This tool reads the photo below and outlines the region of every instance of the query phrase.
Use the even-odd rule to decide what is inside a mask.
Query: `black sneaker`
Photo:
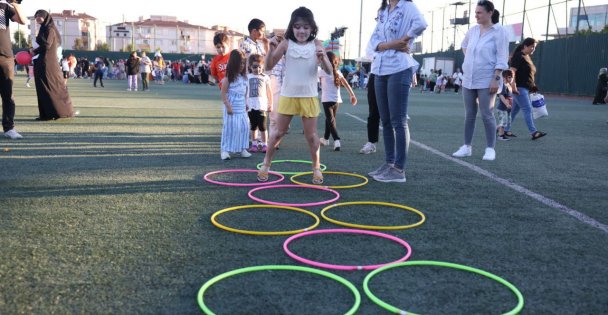
[[[504,141],[510,141],[510,138],[503,134],[504,135],[500,135],[496,138],[499,140]]]

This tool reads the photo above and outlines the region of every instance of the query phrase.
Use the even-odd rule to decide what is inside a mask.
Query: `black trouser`
[[[378,142],[379,135],[379,131],[380,117],[376,100],[374,78],[375,80],[375,75],[370,73],[367,86],[367,95],[369,107],[369,115],[367,119],[367,126],[368,142],[374,143]]]
[[[326,119],[325,120],[325,126],[324,139],[329,139],[330,133],[334,140],[340,140],[337,130],[336,119],[336,115],[339,107],[339,103],[333,102],[322,102],[325,114]]]
[[[454,92],[457,93],[458,93],[460,86],[460,85],[455,84],[454,87]]]
[[[2,124],[4,133],[14,128],[15,105],[12,94],[14,71],[14,59],[0,56],[0,93],[2,101]]]
[[[149,75],[150,73],[143,72],[142,74],[141,72],[142,84],[142,90],[144,90],[144,91],[149,89]]]
[[[101,87],[104,87],[103,82],[103,72],[97,72],[96,70],[94,77],[94,87],[96,87],[97,81],[99,79]]]

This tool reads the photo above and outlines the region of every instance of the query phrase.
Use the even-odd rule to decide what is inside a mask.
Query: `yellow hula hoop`
[[[237,206],[223,209],[216,212],[211,216],[211,220],[212,224],[221,229],[232,232],[237,233],[251,235],[265,235],[269,236],[284,235],[289,235],[309,231],[315,228],[320,224],[320,220],[318,216],[311,212],[306,210],[294,207],[287,206],[271,205],[267,205],[253,205]],[[282,209],[292,211],[300,212],[312,217],[315,219],[315,223],[311,226],[303,229],[287,231],[260,231],[244,230],[232,228],[224,225],[216,221],[216,217],[224,213],[237,210],[243,209],[247,209],[250,208],[271,208]]]
[[[332,189],[347,189],[360,187],[365,185],[368,183],[368,179],[365,176],[353,173],[340,172],[334,171],[322,171],[322,174],[327,174],[342,175],[360,178],[363,179],[363,182],[356,184],[352,185],[334,186],[316,185],[297,181],[295,178],[306,175],[310,175],[314,172],[306,172],[300,173],[293,175],[290,179],[292,183],[299,185],[304,185],[323,186]]]
[[[397,230],[408,229],[420,226],[425,222],[426,218],[424,214],[418,210],[404,205],[402,205],[384,202],[359,201],[357,202],[347,202],[334,204],[324,208],[320,213],[323,218],[328,221],[335,224],[348,227],[355,228],[371,230]],[[421,220],[413,224],[408,225],[394,226],[377,226],[356,224],[337,220],[331,218],[326,215],[327,211],[332,208],[342,206],[346,206],[349,205],[379,205],[392,207],[399,208],[415,213],[421,217]]]

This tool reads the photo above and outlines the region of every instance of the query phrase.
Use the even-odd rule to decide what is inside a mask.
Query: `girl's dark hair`
[[[228,36],[223,32],[219,32],[214,35],[213,42],[214,46],[223,44],[223,43],[228,41]]]
[[[264,59],[261,55],[257,54],[251,54],[248,59],[248,63],[249,67],[255,62],[259,63],[261,65],[265,64],[264,63]],[[252,69],[250,68],[248,72],[251,73],[252,73]]]
[[[511,60],[512,60],[514,55],[521,52],[523,50],[524,46],[530,46],[538,42],[536,39],[528,37],[529,38],[525,38],[518,46],[517,45],[513,52],[510,56],[509,60],[509,64],[511,64]]]
[[[519,52],[520,52],[523,50],[524,46],[531,46],[536,43],[538,43],[538,41],[536,39],[529,37],[527,38],[526,38],[515,48],[514,53]]]
[[[285,37],[295,42],[297,41],[294,34],[293,29],[294,25],[299,18],[303,20],[310,25],[311,29],[311,33],[307,41],[309,42],[315,39],[318,31],[318,28],[313,15],[312,11],[305,7],[300,7],[292,12],[290,21],[285,34]]]
[[[477,3],[477,6],[485,7],[483,8],[488,12],[492,12],[491,20],[493,24],[495,24],[499,23],[500,12],[499,11],[495,9],[494,5],[491,1],[487,0],[482,0]]]
[[[227,65],[226,72],[226,77],[228,78],[228,82],[231,83],[236,80],[238,76],[246,76],[246,68],[241,66],[245,63],[245,53],[237,49],[231,51]]]
[[[338,67],[340,62],[340,58],[332,52],[328,51],[326,54],[332,66],[334,81],[335,86],[338,87],[341,85],[341,81],[339,76]]]
[[[382,11],[386,8],[388,4],[388,0],[382,0],[381,2],[381,6],[379,10],[380,11]],[[414,2],[411,0],[407,0],[405,1]]]

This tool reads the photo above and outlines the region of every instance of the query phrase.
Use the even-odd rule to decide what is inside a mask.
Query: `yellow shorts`
[[[293,116],[293,115],[297,115],[308,118],[318,117],[320,113],[320,109],[317,97],[288,97],[280,96],[278,108],[277,112],[281,114]]]

